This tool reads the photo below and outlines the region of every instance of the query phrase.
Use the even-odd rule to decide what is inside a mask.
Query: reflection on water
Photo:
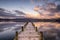
[[[47,27],[59,29],[60,27],[60,23],[54,22],[34,22],[35,26],[39,28],[42,27],[49,28]]]
[[[0,40],[13,40],[13,39],[15,35],[15,31],[17,31],[21,29],[21,28],[24,24],[24,22],[17,22],[19,23],[13,22],[0,22]]]
[[[15,31],[20,31],[22,26],[24,26],[25,22],[0,22],[0,40],[13,40],[15,33]],[[49,22],[34,22],[35,26],[38,27],[38,31],[41,32],[39,31],[44,31],[44,34],[45,38],[52,37],[50,34],[53,33],[51,34],[57,36],[56,39],[59,40],[60,40],[60,23],[55,22],[57,23],[53,22],[55,23]],[[46,38],[46,40],[47,40],[47,39]]]

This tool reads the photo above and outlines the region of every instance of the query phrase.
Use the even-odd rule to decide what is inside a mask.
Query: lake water
[[[21,27],[25,25],[24,24],[27,22],[0,22],[0,40],[13,40],[13,39],[15,35],[16,30],[17,31],[21,31]],[[55,23],[51,22],[34,22],[35,26],[36,27],[37,27],[39,32],[42,31],[44,32],[45,39],[46,37],[48,40],[48,36],[51,36],[49,34],[52,30],[57,37],[56,36],[56,40],[60,40],[60,23],[54,22]],[[53,34],[53,33],[52,32],[52,34]]]

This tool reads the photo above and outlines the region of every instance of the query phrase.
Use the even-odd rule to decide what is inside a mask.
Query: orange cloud
[[[60,12],[58,10],[56,5],[52,3],[49,3],[46,7],[46,8],[40,6],[36,6],[34,7],[34,11],[38,12],[40,15],[39,14],[40,17],[38,18],[43,19],[47,19],[56,18],[60,18]],[[58,11],[58,12],[57,13],[57,11]],[[42,14],[42,15],[41,16],[41,14]],[[51,17],[51,15],[52,15],[52,16]]]
[[[34,11],[38,12],[36,14],[34,13],[29,13],[31,14],[27,13],[26,16],[26,17],[30,18],[43,19],[51,19],[56,18],[54,19],[59,18],[60,18],[60,14],[59,10],[58,10],[56,5],[53,3],[49,3],[45,6],[47,7],[38,6],[40,5],[34,7]]]
[[[55,13],[55,18],[60,18],[60,11],[59,13]]]
[[[46,12],[42,12],[47,14],[40,15],[39,13],[32,14],[34,13],[26,13],[26,16],[24,16],[28,18],[32,18],[35,19],[33,18],[38,19],[51,19],[56,18],[60,18],[60,14],[59,13],[55,13],[54,16],[49,16],[48,14],[50,13]]]
[[[35,6],[34,9],[35,11],[39,11],[40,10],[39,6]]]

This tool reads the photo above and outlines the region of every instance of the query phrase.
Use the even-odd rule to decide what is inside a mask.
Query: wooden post
[[[22,31],[24,31],[23,25],[22,27]]]
[[[16,31],[16,34],[14,40],[18,40],[18,31]]]
[[[41,30],[40,35],[40,40],[43,40],[43,32]]]
[[[37,27],[34,27],[36,28],[36,32],[37,30],[38,32]]]

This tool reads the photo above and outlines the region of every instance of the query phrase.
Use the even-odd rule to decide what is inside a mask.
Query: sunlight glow
[[[35,19],[33,18],[39,19],[40,15],[39,13],[34,13],[36,14],[30,13],[26,13],[26,17],[28,18],[32,18]]]

